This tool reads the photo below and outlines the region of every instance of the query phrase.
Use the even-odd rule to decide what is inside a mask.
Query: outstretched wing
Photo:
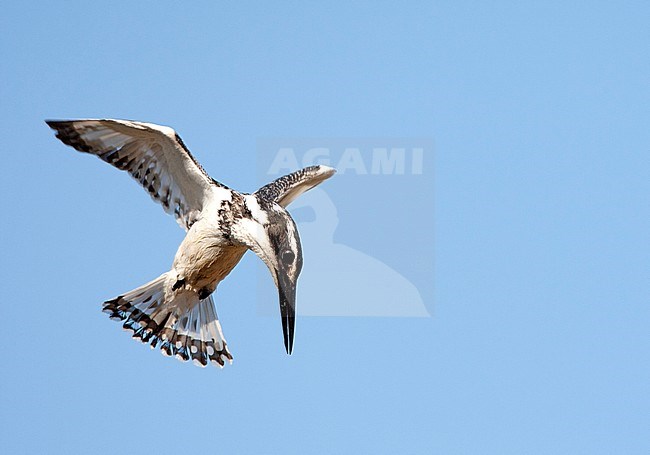
[[[332,176],[337,171],[333,168],[321,165],[307,167],[287,175],[283,176],[264,186],[255,192],[256,195],[265,200],[275,202],[284,207],[288,205],[299,196],[303,193],[316,186]]]
[[[56,133],[57,138],[79,151],[92,154],[121,170],[125,170],[143,186],[155,201],[160,202],[166,212],[174,215],[178,223],[187,230],[200,218],[202,210],[215,193],[215,186],[226,188],[211,178],[194,158],[175,131],[171,128],[147,123],[107,119],[101,120],[86,119],[67,121],[45,121]]]

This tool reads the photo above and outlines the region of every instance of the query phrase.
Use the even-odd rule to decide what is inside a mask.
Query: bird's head
[[[277,203],[260,201],[253,195],[246,195],[245,201],[249,211],[249,216],[243,217],[233,225],[233,232],[238,240],[252,250],[267,266],[277,287],[279,295],[279,302],[283,328],[285,348],[288,354],[292,354],[295,326],[296,284],[302,268],[302,252],[300,240],[295,222],[286,210]]]

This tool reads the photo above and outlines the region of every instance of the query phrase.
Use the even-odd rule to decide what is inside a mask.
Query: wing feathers
[[[288,205],[299,196],[303,193],[316,186],[332,176],[337,171],[333,168],[321,165],[307,167],[279,178],[257,190],[255,194],[264,200],[275,202],[284,207]]]
[[[161,204],[166,212],[174,215],[181,226],[188,230],[195,221],[199,219],[203,208],[214,195],[215,186],[226,188],[212,179],[194,158],[175,131],[171,128],[147,123],[118,120],[90,120],[46,121],[61,141],[79,151],[95,155],[118,169],[126,171],[145,188],[152,198]]]

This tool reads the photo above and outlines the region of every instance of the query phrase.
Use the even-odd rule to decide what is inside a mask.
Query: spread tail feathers
[[[114,299],[104,302],[103,309],[113,320],[124,321],[123,325],[124,329],[131,330],[134,338],[151,345],[152,349],[159,347],[164,355],[175,356],[183,361],[192,360],[196,365],[205,366],[210,362],[222,368],[226,360],[232,361],[232,357],[227,347],[211,296],[199,301],[195,293],[190,301],[175,293],[176,298],[168,302],[165,298],[165,289],[167,278],[167,272],[151,282]]]

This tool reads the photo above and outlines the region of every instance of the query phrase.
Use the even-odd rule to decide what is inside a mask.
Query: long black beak
[[[281,272],[278,282],[279,288],[279,300],[284,338],[284,343],[287,354],[292,355],[295,327],[295,283],[292,283],[286,275]]]

